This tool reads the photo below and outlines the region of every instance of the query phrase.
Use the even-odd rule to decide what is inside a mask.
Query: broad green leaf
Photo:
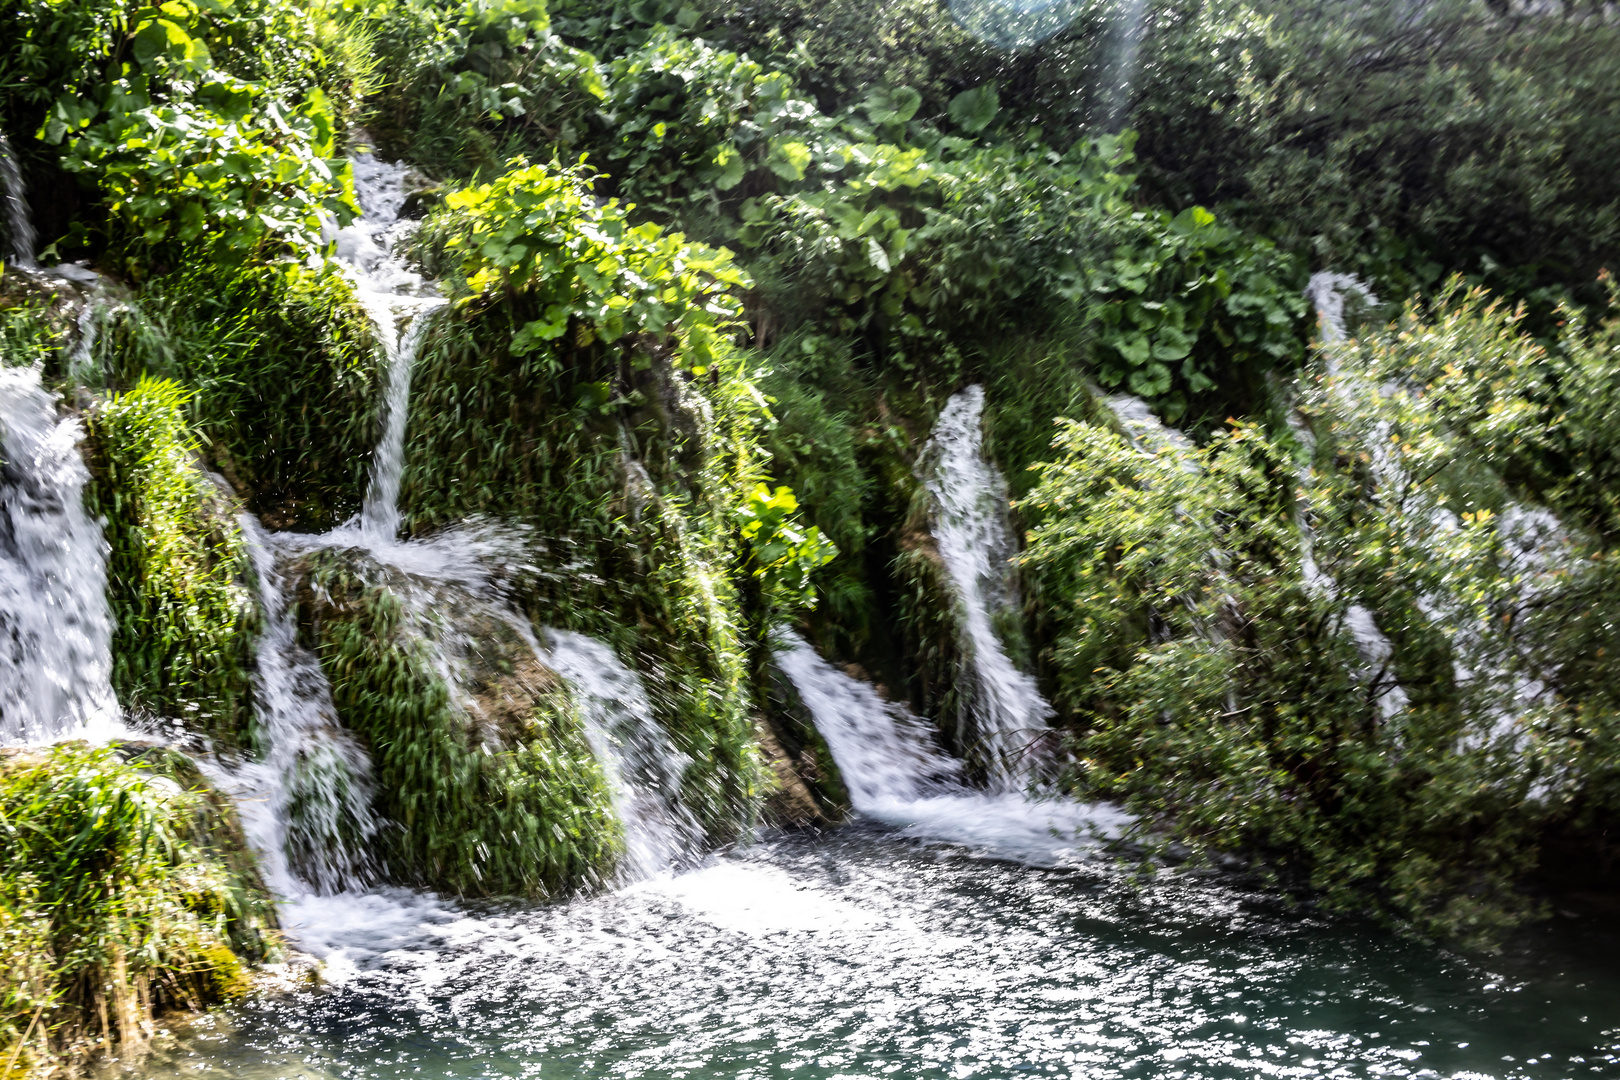
[[[988,83],[958,94],[949,102],[948,111],[951,119],[957,126],[970,133],[976,134],[984,130],[995,118],[999,111],[999,97],[994,83]]]

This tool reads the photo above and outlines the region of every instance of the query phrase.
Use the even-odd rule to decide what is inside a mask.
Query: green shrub
[[[1375,585],[1369,566],[1359,576],[1317,547],[1325,571],[1338,575],[1338,589],[1317,588],[1304,577],[1294,507],[1297,468],[1289,454],[1252,426],[1237,425],[1202,449],[1145,452],[1105,428],[1071,422],[1026,506],[1042,515],[1024,559],[1038,574],[1056,632],[1052,648],[1059,706],[1075,714],[1075,787],[1087,796],[1123,799],[1150,827],[1162,824],[1183,839],[1247,855],[1294,886],[1308,886],[1334,909],[1370,908],[1432,932],[1480,943],[1535,909],[1513,886],[1535,864],[1535,838],[1547,810],[1531,793],[1541,768],[1513,739],[1467,736],[1490,728],[1488,716],[1462,698],[1413,698],[1405,708],[1385,709],[1393,675],[1414,688],[1423,674],[1401,649],[1394,671],[1365,672],[1346,618],[1361,589]],[[1380,624],[1391,624],[1400,593],[1419,596],[1437,569],[1416,545],[1410,554],[1382,564]],[[1378,542],[1401,543],[1375,523],[1357,522],[1341,548],[1347,558],[1371,558]],[[1447,572],[1490,576],[1477,557],[1453,552]],[[1324,505],[1356,501],[1350,485],[1339,484]]]
[[[176,379],[193,389],[188,416],[208,459],[232,483],[246,504],[272,528],[328,529],[356,513],[361,505],[378,431],[383,365],[372,327],[346,278],[330,266],[318,272],[283,263],[230,269],[203,266],[155,281],[129,315],[116,320],[102,347],[114,384],[130,385],[143,373]]]
[[[87,427],[95,473],[89,504],[101,517],[110,552],[108,563],[109,600],[115,626],[113,684],[125,709],[184,720],[189,728],[228,742],[244,742],[251,713],[250,671],[255,614],[252,598],[241,582],[249,566],[241,535],[222,496],[198,467],[196,442],[185,421],[189,394],[174,382],[144,378],[131,391],[111,397],[92,412]]]
[[[386,85],[374,104],[370,125],[387,149],[437,175],[463,178],[498,169],[507,159],[521,154],[573,156],[589,113],[603,93],[594,58],[565,45],[550,32],[546,0],[393,0],[359,7],[357,14],[377,47]]]
[[[102,0],[52,0],[43,4],[7,4],[18,28],[0,54],[0,80],[11,92],[8,126],[27,122],[49,148],[32,147],[32,156],[54,160],[53,168],[86,175],[87,186],[99,192],[98,213],[83,215],[74,224],[81,236],[93,231],[126,251],[126,270],[141,277],[155,261],[176,262],[195,250],[230,261],[289,250],[305,255],[318,250],[322,215],[346,221],[354,212],[347,160],[336,156],[335,135],[343,121],[319,82],[338,73],[319,70],[320,18],[292,0],[245,0],[241,4],[200,5],[184,0],[166,6],[129,8]]]

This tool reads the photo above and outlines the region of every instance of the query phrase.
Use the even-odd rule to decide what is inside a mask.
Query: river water
[[[1106,861],[1057,871],[963,854],[961,849],[858,822],[826,833],[779,836],[722,856],[691,872],[560,906],[463,909],[424,903],[418,925],[356,932],[377,950],[323,987],[258,1001],[197,1020],[149,1062],[148,1076],[321,1080],[411,1077],[1009,1077],[1032,1074],[1078,1077],[1620,1077],[1620,941],[1587,922],[1562,917],[1492,959],[1465,959],[1358,922],[1318,918],[1229,880],[1166,872],[1147,882]]]

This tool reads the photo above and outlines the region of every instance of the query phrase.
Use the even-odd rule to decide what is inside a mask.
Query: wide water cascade
[[[399,216],[405,202],[406,168],[360,153],[353,163],[363,216],[334,237],[383,346],[387,372],[379,438],[362,511],[356,518],[324,534],[271,533],[251,514],[239,519],[253,557],[266,626],[259,643],[256,677],[258,720],[265,753],[256,761],[203,761],[212,780],[235,799],[273,891],[281,898],[282,924],[298,947],[324,959],[331,975],[375,959],[381,942],[453,915],[437,896],[375,885],[376,869],[365,852],[382,824],[371,813],[371,764],[362,745],[341,726],[320,660],[299,642],[289,576],[294,563],[321,550],[344,552],[384,573],[420,628],[427,630],[440,672],[453,687],[462,681],[466,644],[438,615],[449,609],[502,626],[569,683],[579,701],[589,740],[609,779],[628,845],[620,881],[636,881],[690,862],[702,830],[675,796],[686,760],[673,749],[654,718],[639,679],[603,644],[578,634],[550,630],[546,646],[537,640],[526,618],[506,604],[501,579],[526,559],[522,535],[491,522],[471,522],[424,539],[400,540],[399,486],[403,469],[411,371],[435,309],[444,303],[392,253],[414,225]]]
[[[1031,750],[1045,730],[1051,708],[1040,695],[1033,678],[1015,667],[996,631],[993,619],[996,610],[1017,611],[1010,561],[1016,550],[1007,515],[1007,488],[1004,479],[984,455],[981,425],[985,391],[975,384],[952,396],[942,411],[919,466],[934,503],[933,535],[956,592],[968,659],[972,667],[971,701],[975,757],[981,758],[993,782],[1002,787],[1016,788],[1029,777]]]
[[[896,827],[906,836],[946,840],[989,854],[1043,866],[1072,865],[1094,856],[1098,840],[1118,838],[1132,821],[1126,814],[1104,805],[1087,805],[1068,800],[1032,798],[1016,791],[987,792],[971,788],[960,780],[961,764],[945,755],[934,745],[929,727],[902,706],[883,701],[872,686],[833,668],[796,634],[780,633],[777,661],[812,715],[840,770],[854,808],[861,816]]]

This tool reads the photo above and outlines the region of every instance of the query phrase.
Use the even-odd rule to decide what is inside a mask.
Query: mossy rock
[[[132,744],[95,748],[76,742],[38,750],[0,750],[0,817],[11,836],[0,849],[0,1047],[35,1072],[75,1067],[97,1052],[138,1050],[148,1040],[154,1016],[173,1009],[195,1010],[245,993],[253,965],[275,957],[280,947],[274,906],[228,801],[208,786],[191,761],[173,750]]]
[[[317,551],[294,567],[301,638],[321,657],[341,720],[370,750],[376,783],[375,810],[387,823],[379,836],[378,859],[390,880],[469,896],[561,897],[606,881],[622,849],[622,834],[601,767],[592,756],[567,685],[536,656],[520,617],[483,599],[382,566],[358,549]]]

